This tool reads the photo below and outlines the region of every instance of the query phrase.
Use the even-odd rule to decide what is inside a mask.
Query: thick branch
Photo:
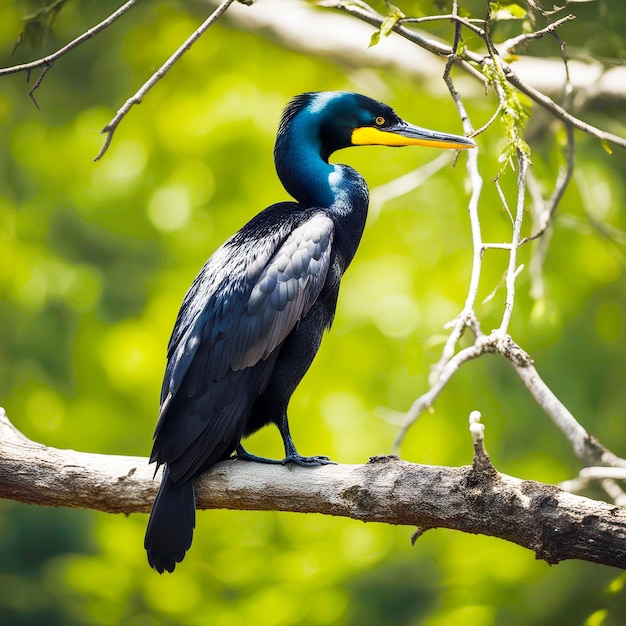
[[[446,528],[501,538],[535,551],[537,558],[553,563],[574,558],[626,569],[626,509],[570,494],[552,486],[499,474],[488,464],[457,468],[418,465],[402,461],[395,457],[374,457],[367,465],[340,465],[315,468],[289,468],[240,462],[223,462],[197,480],[197,504],[200,509],[217,508],[286,511],[344,516],[363,521],[415,526],[421,529]],[[115,513],[148,512],[158,486],[145,458],[94,454],[51,448],[28,440],[14,428],[0,408],[0,496],[32,504],[86,508]]]

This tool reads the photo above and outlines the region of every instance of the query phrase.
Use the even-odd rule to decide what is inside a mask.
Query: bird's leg
[[[299,454],[292,439],[290,432],[286,413],[283,414],[277,425],[283,440],[286,458],[278,462],[284,465],[290,464],[294,464],[302,466],[318,466],[330,464],[337,464],[325,456],[320,456],[304,457]]]
[[[278,465],[286,465],[292,463],[297,465],[310,467],[331,464],[337,464],[325,456],[319,456],[305,457],[300,455],[295,447],[289,431],[286,415],[281,421],[279,427],[284,443],[286,457],[281,460],[271,459],[255,455],[248,452],[240,442],[237,446],[235,453],[229,458],[232,460],[239,460]]]

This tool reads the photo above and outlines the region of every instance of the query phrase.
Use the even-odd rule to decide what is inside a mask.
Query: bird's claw
[[[230,458],[232,460],[248,461],[267,464],[281,465],[285,466],[291,464],[307,467],[313,467],[331,464],[337,464],[326,456],[317,456],[305,457],[295,453],[290,454],[281,460],[269,459],[252,454],[246,451],[240,443],[235,452]]]
[[[291,455],[282,460],[280,464],[287,465],[292,464],[307,467],[312,467],[333,464],[338,464],[331,460],[326,456],[316,456],[306,457],[298,455]]]

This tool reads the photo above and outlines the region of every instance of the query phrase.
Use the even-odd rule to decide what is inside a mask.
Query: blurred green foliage
[[[340,65],[286,51],[274,42],[218,24],[124,120],[102,162],[92,161],[102,142],[100,131],[121,104],[197,25],[204,3],[141,3],[111,28],[55,64],[37,93],[40,112],[31,104],[23,74],[0,79],[0,403],[24,434],[47,445],[114,454],[149,454],[167,342],[183,294],[208,255],[259,209],[286,196],[275,176],[271,157],[274,135],[282,107],[295,92],[348,88],[388,101],[406,120],[457,133],[461,129],[451,99],[395,73]],[[158,576],[148,568],[142,546],[146,515],[121,517],[86,511],[42,509],[6,501],[0,502],[0,624],[64,624],[359,625],[619,625],[626,617],[625,577],[615,570],[573,561],[550,567],[523,549],[494,539],[431,530],[410,549],[411,530],[311,515],[218,511],[200,512],[193,548],[174,576]],[[388,203],[368,227],[357,258],[344,280],[335,325],[290,406],[294,438],[303,454],[327,454],[340,462],[359,463],[390,449],[397,428],[384,416],[405,410],[426,387],[429,365],[438,360],[445,324],[461,310],[469,279],[471,253],[462,157],[414,191]],[[625,456],[626,356],[624,247],[613,229],[626,230],[624,153],[606,154],[596,140],[577,135],[577,172],[560,208],[545,267],[546,295],[540,302],[529,297],[529,271],[521,273],[511,332],[532,355],[541,374],[584,425],[617,453]],[[552,483],[572,476],[580,467],[571,450],[503,360],[492,356],[466,365],[408,437],[402,454],[414,462],[459,465],[472,461],[466,416],[475,408],[483,412],[489,452],[501,472]],[[626,4],[592,2],[570,6],[581,18],[561,31],[571,51],[584,58],[623,59]],[[359,169],[374,188],[435,157],[426,150],[362,148],[335,156]],[[116,2],[66,2],[46,38],[46,51],[53,51],[109,13]],[[548,190],[561,161],[559,134],[551,141],[542,115],[535,115],[528,125],[535,173]],[[0,11],[0,58],[5,66],[36,55],[25,42],[11,55],[23,15],[41,3],[4,2]],[[507,241],[511,228],[492,185],[487,183],[480,208],[486,240]],[[504,132],[496,125],[479,139],[482,172],[487,181],[497,173]],[[503,251],[487,251],[480,295],[485,298],[502,279],[508,259]],[[491,117],[495,99],[467,86],[466,105],[477,128]],[[586,120],[625,135],[625,111],[605,107],[585,111]],[[267,428],[249,442],[252,452],[280,456],[278,433]],[[486,330],[500,324],[503,290],[478,310]],[[445,2],[396,2],[407,16],[450,10]],[[558,55],[554,40],[538,42],[538,54]],[[512,199],[516,175],[508,171],[501,183]],[[433,31],[449,35],[449,24],[432,24]],[[520,251],[521,261],[528,264],[531,248]],[[476,2],[465,4],[469,11],[485,10]]]

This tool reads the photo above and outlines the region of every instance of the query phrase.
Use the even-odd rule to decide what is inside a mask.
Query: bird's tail
[[[166,571],[173,572],[177,563],[182,561],[187,550],[191,546],[195,524],[195,502],[194,483],[193,478],[177,486],[170,478],[166,467],[163,477],[162,482],[151,511],[144,542],[149,564],[160,573]]]

